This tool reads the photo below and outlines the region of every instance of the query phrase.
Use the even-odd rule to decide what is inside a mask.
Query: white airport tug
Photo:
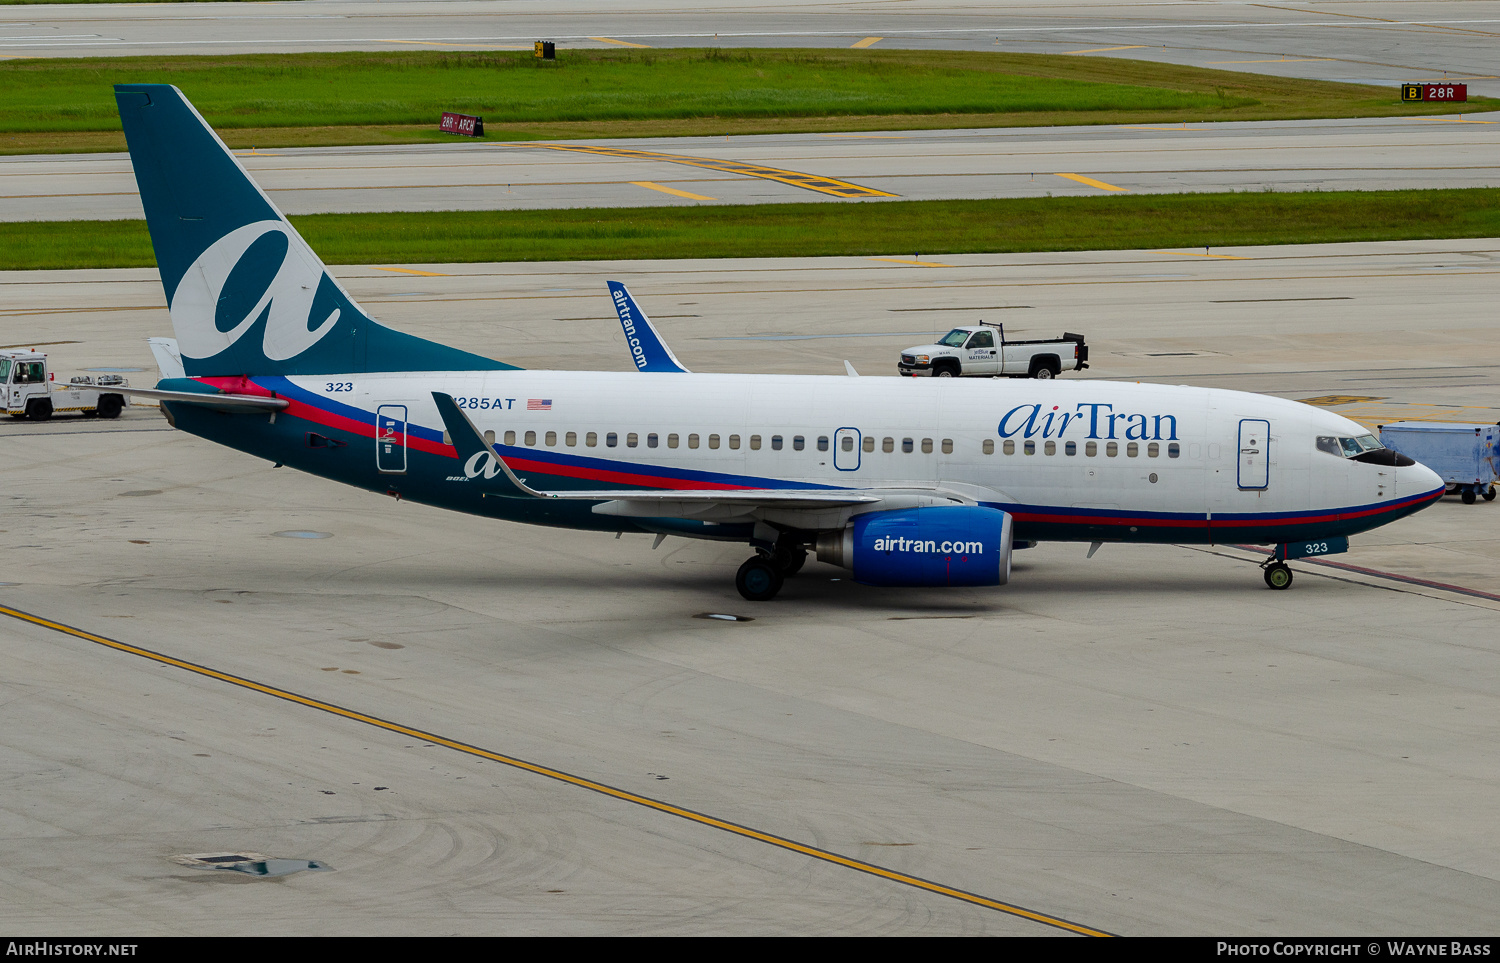
[[[90,376],[74,376],[68,384],[56,384],[48,370],[47,354],[33,350],[0,349],[0,399],[7,413],[18,419],[46,420],[56,413],[82,414],[88,417],[116,418],[127,404],[125,395],[110,388],[128,386],[128,382],[119,374],[103,374],[96,379]]]

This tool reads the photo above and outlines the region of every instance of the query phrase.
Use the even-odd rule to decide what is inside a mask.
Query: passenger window
[[[516,432],[513,430],[506,430],[504,437],[504,444],[508,446],[513,446],[516,441]]]
[[[982,452],[987,455],[993,455],[995,447],[993,439],[984,439],[982,446]]]
[[[1029,439],[1024,441],[1023,446],[1023,451],[1025,455],[1034,455],[1036,452],[1036,445],[1034,440]]]
[[[841,447],[844,452],[852,452],[854,449],[854,440],[852,436],[844,436],[841,440]]]
[[[1109,441],[1106,445],[1106,453],[1107,457],[1117,457],[1118,453],[1118,443],[1114,441]]]
[[[658,447],[659,438],[657,433],[652,432],[647,434],[647,447],[653,449]]]
[[[733,450],[739,449],[741,440],[740,436],[737,434],[731,434],[728,438],[728,447]]]
[[[536,432],[532,430],[525,431],[524,440],[524,444],[529,447],[536,445]]]
[[[670,433],[667,437],[667,447],[671,449],[676,449],[679,445],[679,436],[675,433]]]
[[[1006,439],[1003,444],[1003,453],[1006,455],[1013,455],[1016,449],[1014,439]]]
[[[933,451],[933,440],[930,438],[923,438],[921,445],[921,449],[924,454],[931,454]]]
[[[945,454],[951,454],[953,451],[953,440],[944,438],[942,441],[941,451]]]
[[[688,437],[688,448],[693,449],[698,449],[700,442],[700,438],[698,434],[694,433],[690,433]]]
[[[1098,448],[1096,441],[1088,441],[1085,445],[1085,453],[1087,457],[1096,457]]]
[[[779,435],[773,435],[771,439],[771,446],[772,450],[778,451],[782,450],[783,444],[783,437]]]
[[[483,434],[484,440],[487,447],[492,448],[494,447],[496,439],[496,433],[492,430],[486,430]],[[445,431],[445,444],[451,444],[451,441],[447,440],[446,437],[447,433]]]
[[[634,448],[638,446],[639,438],[638,433],[632,432],[627,434],[626,442],[627,447]]]
[[[598,438],[597,433],[592,431],[585,434],[585,443],[587,447],[597,447]]]
[[[760,435],[751,435],[749,439],[749,448],[752,450],[760,450],[762,443],[762,439]]]
[[[556,446],[557,442],[557,433],[554,431],[548,431],[545,436],[545,444],[550,447]]]
[[[613,448],[618,446],[618,435],[614,432],[608,432],[605,441],[607,447]]]
[[[1049,455],[1056,455],[1056,443],[1052,440],[1047,440],[1044,445],[1044,454]]]
[[[915,447],[913,438],[907,437],[902,439],[902,449],[903,453],[912,453]]]
[[[1148,443],[1147,451],[1148,457],[1154,458],[1159,457],[1160,449],[1159,444],[1155,442]]]
[[[826,436],[819,436],[817,444],[817,450],[825,452],[829,450],[829,438]],[[852,439],[845,439],[852,441]]]
[[[1065,443],[1064,451],[1067,456],[1076,456],[1077,452],[1077,443],[1074,441],[1069,441]]]
[[[805,437],[798,435],[793,437],[793,451],[801,451],[805,449]]]
[[[875,449],[875,440],[873,436],[864,436],[862,443],[862,448],[865,453],[873,453]]]
[[[570,431],[566,433],[565,440],[565,444],[569,447],[575,447],[577,444],[577,433],[574,431]]]
[[[711,449],[718,449],[720,445],[720,436],[716,434],[710,434],[708,438],[708,447]]]
[[[882,441],[882,451],[885,453],[892,453],[894,450],[894,439],[890,437],[885,437]]]
[[[1180,448],[1178,443],[1174,442],[1168,444],[1168,458],[1178,458],[1180,454]]]
[[[1138,456],[1139,452],[1139,445],[1135,442],[1128,442],[1126,450],[1127,457],[1133,458]]]

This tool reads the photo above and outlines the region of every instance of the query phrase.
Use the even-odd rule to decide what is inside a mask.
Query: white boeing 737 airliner
[[[1001,585],[1009,579],[1011,550],[1047,540],[1262,544],[1276,546],[1264,572],[1273,589],[1291,584],[1286,559],[1347,550],[1347,538],[1417,511],[1443,495],[1435,473],[1381,446],[1362,426],[1296,402],[1232,391],[1119,383],[693,374],[683,368],[621,285],[609,285],[637,370],[623,373],[528,371],[394,331],[375,322],[351,299],[176,87],[121,84],[116,95],[166,295],[183,371],[137,393],[157,398],[174,427],[272,461],[367,489],[474,514],[551,526],[739,541],[756,550],[736,576],[745,598],[768,601],[803,564],[809,549],[863,583],[887,586]]]

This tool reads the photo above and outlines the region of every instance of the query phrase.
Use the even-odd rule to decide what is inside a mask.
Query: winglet
[[[616,281],[607,281],[614,305],[619,316],[632,359],[638,370],[645,372],[666,372],[689,373],[687,369],[676,359],[647,316],[638,306],[624,285]]]
[[[479,481],[501,488],[507,496],[545,497],[540,493],[530,488],[518,478],[449,394],[433,391],[432,396],[452,443],[463,466],[463,477],[451,476],[450,480],[464,481],[469,480]],[[509,485],[494,480],[502,473],[510,481]]]

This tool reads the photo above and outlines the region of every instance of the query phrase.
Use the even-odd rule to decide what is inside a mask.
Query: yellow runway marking
[[[1247,260],[1252,258],[1241,256],[1234,256],[1208,253],[1188,252],[1166,251],[1155,251],[1154,253],[1178,256],[1188,256],[1221,259]]]
[[[1423,119],[1435,122],[1460,123],[1477,124],[1493,124],[1500,123],[1500,121],[1466,120],[1459,118],[1435,118],[1429,117]]]
[[[1126,192],[1128,189],[1113,185],[1074,173],[1056,173],[1053,175],[1068,179],[1104,190]]]
[[[52,631],[310,708],[411,738],[418,739],[555,780],[725,832],[957,900],[1083,935],[1108,936],[1113,934],[859,860],[601,783],[387,720],[109,638],[5,606],[0,606],[0,614]]]
[[[375,267],[376,270],[420,276],[433,277],[447,277],[454,275],[412,269],[389,267]]]
[[[826,133],[821,136],[836,138],[867,139],[908,139],[909,135],[882,135],[866,134],[844,133]]]
[[[953,267],[953,265],[936,262],[922,262],[918,260],[894,258],[875,257],[870,259],[872,260],[926,267]]]
[[[1150,126],[1140,125],[1119,125],[1124,129],[1139,129],[1169,131],[1205,131],[1209,128],[1189,128],[1184,124],[1177,127]]]
[[[884,38],[881,37],[867,37],[851,45],[851,49],[867,48],[874,45]]]
[[[641,181],[629,183],[639,186],[671,195],[696,200],[716,200],[716,198],[664,186],[653,182]]]
[[[603,43],[638,48],[648,48],[649,50],[650,45],[643,44],[603,37],[589,37],[588,39]]]
[[[876,197],[893,197],[897,195],[818,175],[778,169],[750,163],[611,147],[549,144],[527,144],[526,146],[628,159],[661,161],[699,167],[776,181],[812,191],[843,198]]]
[[[1064,52],[1066,54],[1084,54],[1100,52],[1106,52],[1133,49],[1144,49],[1145,45],[1126,45],[1124,46],[1117,46],[1076,50]]]

